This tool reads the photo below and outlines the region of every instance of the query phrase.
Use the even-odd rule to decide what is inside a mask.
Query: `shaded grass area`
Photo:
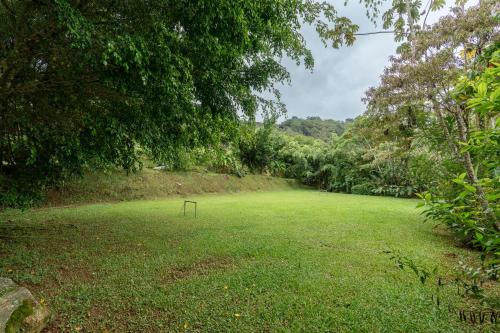
[[[45,206],[55,206],[91,203],[126,201],[141,199],[152,199],[199,194],[216,193],[227,193],[251,191],[271,191],[304,188],[298,181],[294,180],[250,174],[240,178],[234,175],[220,174],[205,172],[178,172],[158,171],[146,168],[136,173],[127,174],[122,170],[96,171],[88,172],[81,178],[77,177],[61,185],[57,188],[48,191]]]
[[[433,332],[494,331],[492,326],[471,326],[460,322],[455,314],[430,306],[430,289],[419,285],[415,277],[396,268],[381,251],[396,248],[415,260],[431,267],[439,263],[445,276],[455,263],[450,257],[471,257],[467,250],[455,248],[449,239],[422,222],[413,200],[325,193],[298,190],[290,191],[194,197],[198,202],[198,218],[182,215],[182,198],[175,199],[92,205],[61,209],[44,209],[28,212],[10,211],[1,215],[0,273],[30,288],[38,298],[43,298],[57,314],[48,331],[175,332]],[[461,306],[459,297],[450,292],[442,295],[442,302]]]

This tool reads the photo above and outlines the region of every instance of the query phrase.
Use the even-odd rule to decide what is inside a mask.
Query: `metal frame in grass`
[[[186,200],[184,201],[183,210],[184,216],[186,216],[186,205],[187,203],[191,203],[194,204],[195,210],[194,218],[195,217],[196,219],[197,215],[197,202],[195,201]]]

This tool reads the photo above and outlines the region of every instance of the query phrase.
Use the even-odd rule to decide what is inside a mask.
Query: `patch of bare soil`
[[[209,257],[197,262],[191,264],[186,266],[182,266],[172,267],[165,275],[163,279],[164,282],[168,282],[191,278],[192,277],[209,275],[211,272],[219,270],[224,270],[234,266],[233,260],[229,257]]]

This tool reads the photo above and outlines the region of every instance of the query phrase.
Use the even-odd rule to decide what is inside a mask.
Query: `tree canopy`
[[[179,147],[214,144],[232,135],[239,119],[252,119],[258,110],[274,112],[282,108],[281,103],[264,100],[259,93],[267,90],[274,91],[274,83],[289,80],[288,72],[280,63],[281,57],[288,57],[310,69],[313,65],[313,58],[299,30],[303,24],[313,25],[323,41],[336,47],[353,42],[357,27],[349,19],[337,15],[335,8],[327,3],[307,0],[261,1],[229,0],[165,0],[137,1],[85,0],[51,0],[33,1],[5,0],[0,2],[0,159],[1,192],[38,187],[68,174],[78,173],[86,164],[111,163],[129,170],[136,167],[140,152],[144,150],[159,160],[173,160]]]
[[[340,121],[329,119],[322,119],[319,117],[307,117],[305,120],[297,117],[293,117],[282,122],[279,126],[280,129],[291,135],[303,135],[308,136],[328,142],[332,139],[332,134],[340,135],[343,134],[348,124],[352,123],[353,119],[348,119],[344,121]]]

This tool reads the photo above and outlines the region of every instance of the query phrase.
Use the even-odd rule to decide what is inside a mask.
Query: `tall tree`
[[[452,9],[452,13],[431,27],[425,27],[408,40],[408,47],[401,50],[401,55],[391,58],[391,64],[384,72],[381,85],[368,91],[366,101],[368,102],[369,112],[372,116],[387,119],[397,119],[408,125],[412,123],[412,117],[409,112],[410,107],[413,113],[416,109],[427,121],[435,121],[442,131],[442,136],[449,145],[450,151],[463,166],[470,184],[475,187],[477,199],[485,212],[491,212],[485,192],[478,180],[476,167],[469,151],[460,149],[461,144],[468,142],[470,132],[475,129],[480,129],[492,124],[490,120],[495,114],[475,114],[464,104],[454,99],[451,93],[461,76],[474,70],[479,70],[487,64],[474,60],[480,56],[486,47],[498,41],[498,16],[495,16],[495,2],[483,1],[479,5],[464,11],[463,5]],[[425,129],[426,122],[420,130]]]
[[[142,1],[84,0],[1,0],[0,5],[0,161],[0,191],[3,201],[15,200],[17,189],[26,190],[43,186],[64,176],[81,171],[83,166],[96,163],[111,163],[131,170],[137,165],[139,148],[145,149],[158,160],[175,159],[176,148],[183,146],[210,145],[233,133],[239,118],[253,118],[258,109],[279,110],[283,105],[263,100],[258,93],[266,90],[274,91],[274,83],[289,80],[288,71],[279,63],[282,57],[289,57],[309,68],[313,67],[313,59],[299,30],[304,23],[314,26],[322,40],[336,47],[353,42],[357,27],[347,18],[337,15],[334,7],[328,3],[306,0],[277,0],[257,1],[235,0],[158,0]]]

